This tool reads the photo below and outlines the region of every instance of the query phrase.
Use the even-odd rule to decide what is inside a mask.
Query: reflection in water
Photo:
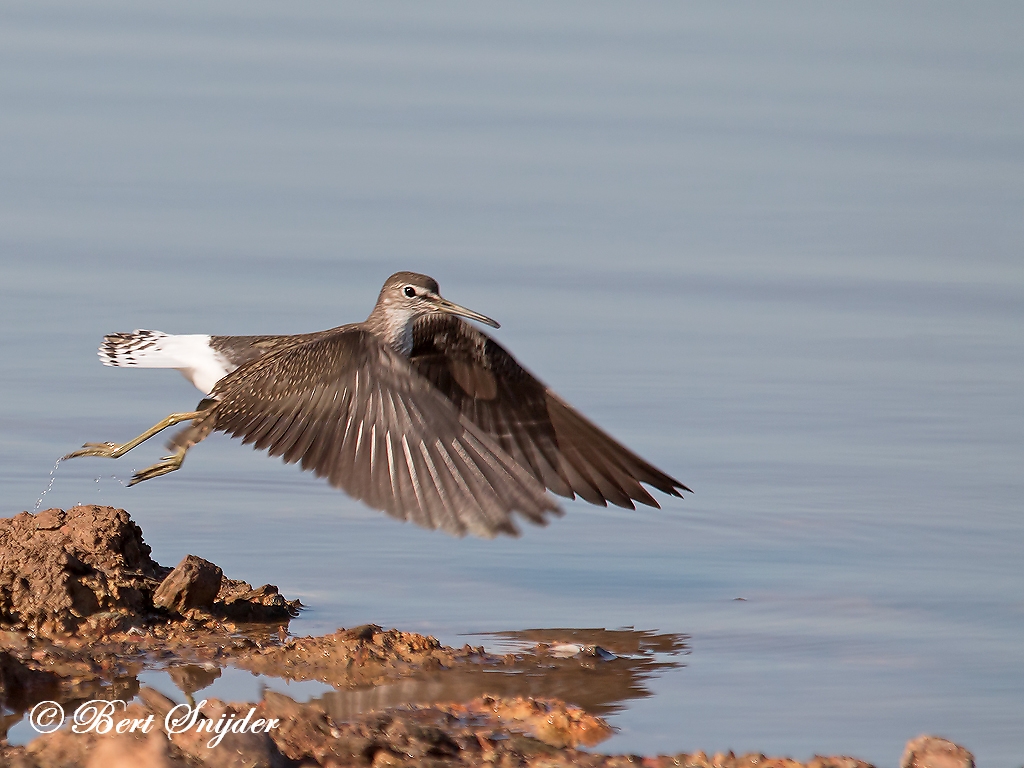
[[[498,696],[553,697],[581,707],[593,715],[608,715],[621,711],[627,702],[653,695],[646,686],[647,679],[666,670],[684,665],[677,657],[689,653],[685,635],[628,629],[532,629],[480,635],[476,637],[491,638],[495,647],[506,653],[504,666],[484,665],[459,668],[369,688],[328,692],[316,700],[334,720],[346,720],[366,712],[400,705],[469,700],[487,694]]]
[[[686,635],[631,629],[535,629],[476,635],[492,650],[481,661],[373,687],[330,691],[310,700],[318,704],[336,721],[346,721],[364,713],[402,705],[468,701],[486,694],[501,697],[557,698],[580,707],[592,715],[606,716],[622,711],[630,701],[652,696],[646,681],[664,671],[685,665],[678,657],[690,654]],[[58,701],[68,713],[89,699],[132,700],[141,688],[137,674],[74,683],[70,689],[62,686],[55,675],[51,686],[37,685],[24,696],[0,697],[0,737],[6,737],[8,729],[18,725],[22,732],[12,735],[12,743],[23,743],[36,735],[23,727],[25,713],[44,698]],[[191,704],[195,694],[221,679],[224,668],[210,664],[159,665]],[[268,682],[274,676],[260,675],[256,678]]]
[[[139,694],[140,685],[136,675],[119,675],[110,680],[97,679],[66,681],[64,686],[56,676],[50,684],[33,684],[27,689],[18,688],[17,682],[8,689],[0,684],[0,739],[6,739],[13,743],[24,743],[37,735],[35,731],[23,730],[24,739],[10,738],[10,730],[23,724],[27,713],[40,701],[56,701],[66,713],[72,713],[81,705],[95,699],[131,701]],[[0,675],[0,683],[11,683]]]
[[[201,665],[190,664],[169,668],[166,672],[174,684],[185,696],[191,704],[193,694],[210,686],[221,676],[221,668],[210,663]]]

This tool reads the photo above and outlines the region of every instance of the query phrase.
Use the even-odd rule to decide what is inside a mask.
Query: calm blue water
[[[904,741],[926,731],[965,743],[986,767],[1024,763],[1024,76],[1024,11],[1019,4],[858,6],[523,4],[517,6],[180,3],[12,3],[0,9],[0,469],[4,516],[35,506],[57,457],[87,440],[123,440],[198,398],[175,372],[103,369],[94,354],[103,333],[140,327],[183,333],[298,333],[365,318],[385,277],[398,268],[433,274],[447,297],[501,320],[498,340],[583,412],[697,493],[638,513],[567,502],[565,518],[511,541],[454,540],[390,521],[295,469],[217,435],[192,451],[182,471],[127,490],[120,483],[162,454],[156,443],[116,462],[89,458],[61,465],[44,507],[103,502],[130,510],[162,564],[194,552],[255,583],[270,582],[312,607],[291,628],[301,635],[372,622],[431,633],[461,646],[462,634],[542,627],[630,627],[689,635],[690,654],[611,720],[621,731],[600,748],[607,751],[756,750],[776,754],[851,753],[881,765],[897,765]]]

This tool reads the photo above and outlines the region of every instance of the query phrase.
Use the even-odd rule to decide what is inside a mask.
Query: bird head
[[[382,288],[376,305],[368,320],[373,328],[385,334],[391,344],[407,354],[411,352],[413,322],[424,316],[437,313],[444,313],[474,320],[495,328],[501,327],[495,320],[450,301],[440,296],[438,283],[431,277],[416,273],[402,271],[389,277]]]

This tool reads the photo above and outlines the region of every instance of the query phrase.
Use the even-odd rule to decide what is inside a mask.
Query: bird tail
[[[207,335],[172,335],[150,330],[136,330],[130,333],[117,333],[106,335],[97,352],[103,365],[119,367],[166,368],[176,369],[206,395],[210,392],[218,380],[235,367],[227,362],[211,345],[211,337]]]
[[[195,350],[200,347],[209,347],[209,336],[197,335],[170,335],[159,331],[143,330],[136,330],[130,333],[113,333],[105,336],[97,352],[103,365],[119,367],[172,368],[184,368],[194,365]]]

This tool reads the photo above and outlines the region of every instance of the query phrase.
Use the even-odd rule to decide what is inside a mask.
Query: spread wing
[[[488,537],[500,532],[515,534],[513,511],[540,525],[548,514],[560,511],[538,482],[504,452],[490,436],[463,417],[439,391],[410,368],[408,361],[359,328],[343,327],[313,339],[267,353],[220,379],[212,394],[218,401],[214,427],[326,478],[356,498],[395,517],[462,536],[466,532]]]
[[[604,506],[607,502],[634,509],[634,501],[658,508],[659,504],[640,483],[644,483],[675,497],[688,488],[621,445],[547,388],[490,337],[455,316],[435,315],[419,319],[414,326],[414,345],[411,357],[412,366],[435,386],[468,419],[493,438],[517,463],[529,470],[537,480],[553,492],[573,499],[577,494],[588,502]]]

